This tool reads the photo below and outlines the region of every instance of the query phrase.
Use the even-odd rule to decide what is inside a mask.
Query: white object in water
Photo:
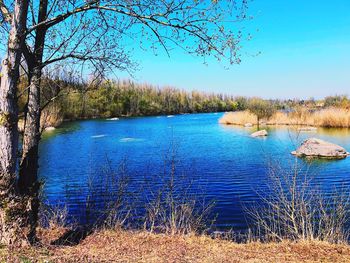
[[[119,120],[119,118],[118,117],[114,117],[112,118],[106,119],[112,121]]]
[[[136,142],[143,141],[143,139],[138,138],[124,137],[126,138],[122,138],[118,141],[121,142],[125,143],[128,142]]]
[[[96,135],[90,137],[92,138],[101,138],[107,136],[103,134],[101,135]]]

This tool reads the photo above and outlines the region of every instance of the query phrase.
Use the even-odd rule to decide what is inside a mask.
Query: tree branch
[[[48,20],[43,21],[35,25],[28,29],[26,33],[28,34],[30,33],[38,28],[42,27],[49,28],[53,26],[75,14],[81,13],[90,10],[94,10],[98,9],[98,5],[95,5],[99,3],[99,1],[97,0],[93,0],[95,1],[91,1],[85,5],[77,8],[64,14],[60,15],[57,16]]]
[[[12,18],[12,15],[4,3],[3,0],[0,0],[0,10],[5,22],[11,22]]]

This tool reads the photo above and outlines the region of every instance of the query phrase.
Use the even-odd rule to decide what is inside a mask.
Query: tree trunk
[[[22,53],[21,49],[24,39],[26,27],[26,23],[28,8],[28,0],[15,0],[14,5],[14,12],[11,23],[11,28],[9,34],[7,51],[6,56],[2,62],[1,69],[0,106],[0,152],[1,156],[0,161],[0,242],[7,245],[12,244],[22,237],[21,233],[22,219],[22,209],[23,204],[17,194],[16,179],[17,149],[18,151],[18,119],[17,92],[17,86],[19,78],[19,66]]]
[[[45,37],[47,29],[45,27],[36,29],[34,53],[30,59],[34,59],[28,63],[28,69],[30,73],[29,86],[29,91],[26,116],[25,115],[25,120],[22,151],[22,156],[20,164],[20,168],[18,186],[21,194],[26,197],[28,205],[26,212],[26,217],[25,224],[29,231],[27,236],[30,242],[32,243],[36,241],[36,230],[38,218],[39,204],[39,195],[40,185],[38,181],[38,161],[39,157],[38,150],[41,135],[40,126],[41,109],[40,102],[40,88],[42,73],[42,63]],[[41,0],[40,3],[38,18],[38,24],[46,19],[48,2],[47,0]]]
[[[38,147],[40,139],[40,116],[41,112],[40,107],[40,83],[41,73],[40,69],[35,69],[32,73],[31,77],[29,81],[29,88],[27,112],[26,111],[25,122],[23,140],[22,152],[22,156],[20,164],[20,170],[19,181],[18,185],[21,192],[24,193],[28,193],[30,189],[37,180],[38,160]]]
[[[18,186],[20,192],[22,196],[26,197],[28,205],[26,211],[26,215],[25,224],[28,229],[27,237],[32,244],[36,241],[36,236],[35,232],[38,220],[39,200],[38,194],[39,192],[39,184],[37,179],[38,173],[38,149],[40,138],[40,87],[41,69],[35,69],[31,76],[29,88],[28,105],[25,122],[22,151],[22,157],[20,163],[20,168]]]

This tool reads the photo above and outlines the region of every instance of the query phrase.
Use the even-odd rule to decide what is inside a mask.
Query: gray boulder
[[[292,152],[293,155],[295,155],[299,157],[317,157],[321,158],[340,159],[346,158],[349,154],[344,148],[338,145],[315,138],[310,138],[306,140],[305,140],[297,150]]]
[[[267,134],[269,133],[265,130],[262,130],[255,132],[252,134],[250,135],[253,137],[261,137],[269,135]]]

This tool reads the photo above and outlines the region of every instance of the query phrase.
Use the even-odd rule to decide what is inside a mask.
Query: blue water
[[[81,213],[84,207],[91,178],[99,177],[106,168],[117,171],[121,163],[125,165],[131,184],[135,191],[139,192],[139,186],[144,185],[146,181],[157,184],[157,178],[161,178],[165,166],[164,161],[168,159],[169,148],[175,153],[177,172],[192,182],[191,189],[206,197],[206,200],[215,200],[215,206],[212,213],[217,215],[215,226],[219,229],[245,229],[247,225],[245,210],[248,204],[259,201],[258,191],[264,193],[265,186],[268,182],[269,164],[272,160],[288,170],[294,162],[294,158],[290,153],[304,138],[315,137],[336,143],[350,150],[350,129],[320,129],[313,133],[297,133],[288,127],[268,128],[269,136],[265,138],[253,138],[249,136],[255,129],[220,125],[218,121],[222,114],[212,113],[154,117],[127,118],[118,120],[92,120],[67,123],[55,131],[44,134],[40,147],[40,176],[45,182],[44,191],[47,202],[51,204],[67,204],[70,217],[80,221],[84,217]],[[322,191],[329,192],[336,186],[348,187],[350,183],[350,158],[341,160],[313,162],[308,174],[314,184],[321,185]],[[301,160],[301,165],[309,166],[309,162]],[[94,194],[95,198],[104,198],[99,194]],[[137,205],[142,206],[142,195]],[[94,189],[98,189],[99,185],[94,185]]]

